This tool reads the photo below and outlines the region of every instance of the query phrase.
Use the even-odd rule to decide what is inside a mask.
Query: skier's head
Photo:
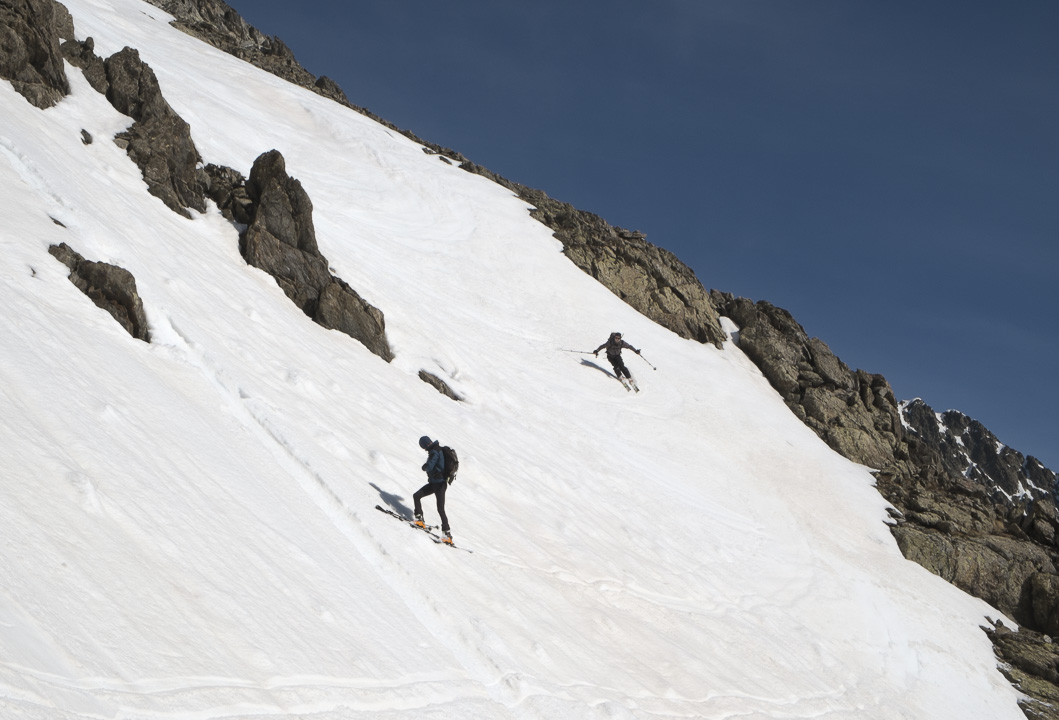
[[[613,332],[611,335],[612,340],[620,340],[622,337],[622,333],[618,332]]]
[[[429,437],[424,435],[419,440],[419,444],[421,448],[425,449],[429,448],[433,441]]]

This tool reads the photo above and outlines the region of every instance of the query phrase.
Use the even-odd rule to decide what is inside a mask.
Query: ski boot
[[[422,529],[426,529],[426,527],[423,516],[422,514],[415,514],[415,518],[413,524]]]
[[[454,544],[451,532],[445,531],[442,537],[442,542],[450,545]]]

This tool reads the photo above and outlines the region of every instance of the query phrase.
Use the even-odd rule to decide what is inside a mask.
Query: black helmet
[[[420,447],[424,449],[429,448],[433,441],[429,437],[424,435],[420,438],[419,443]]]

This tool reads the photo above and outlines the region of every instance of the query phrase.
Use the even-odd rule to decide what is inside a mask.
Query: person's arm
[[[443,468],[444,459],[440,448],[430,451],[427,462],[422,468],[428,473],[426,474],[431,475],[436,472],[440,472]]]

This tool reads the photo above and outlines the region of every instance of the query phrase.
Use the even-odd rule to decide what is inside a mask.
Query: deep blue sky
[[[236,0],[230,4],[263,33],[279,36],[308,70],[337,80],[351,101],[428,140],[455,149],[495,172],[646,235],[691,266],[705,286],[782,306],[851,366],[886,375],[900,399],[920,397],[937,410],[956,408],[981,421],[1005,443],[1059,471],[1059,7],[1057,0],[982,1],[722,0],[587,1],[427,0]]]

